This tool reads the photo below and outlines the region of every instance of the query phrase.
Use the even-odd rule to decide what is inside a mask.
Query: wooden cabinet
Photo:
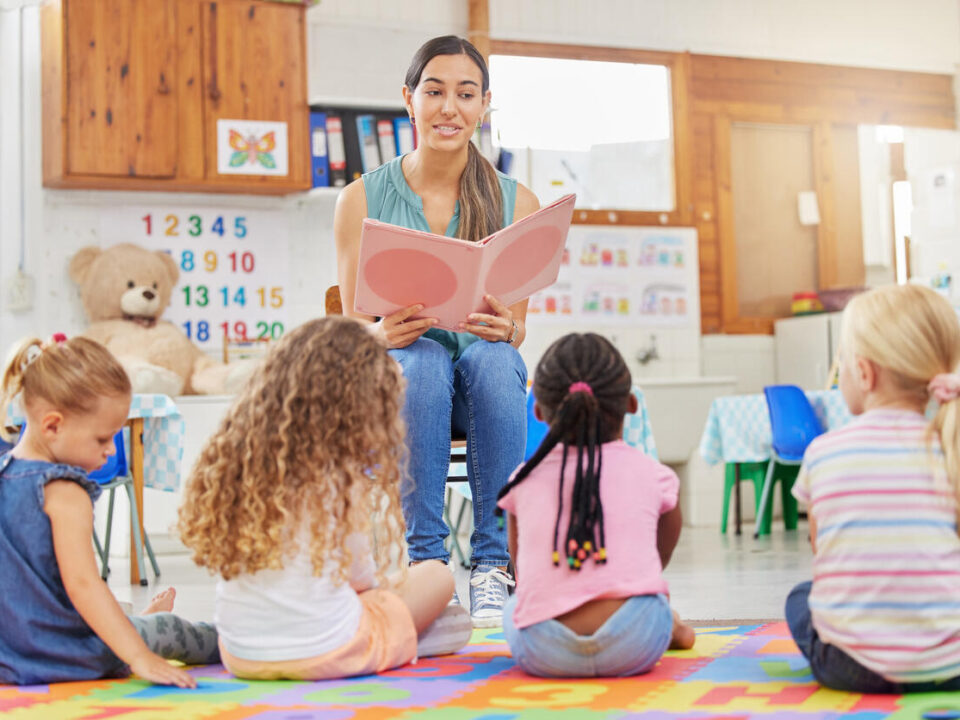
[[[233,192],[282,194],[310,188],[304,17],[303,5],[250,0],[60,0],[42,8],[44,172],[44,186],[66,188]],[[287,171],[285,175],[220,174],[218,167],[218,120],[270,121],[286,123]]]

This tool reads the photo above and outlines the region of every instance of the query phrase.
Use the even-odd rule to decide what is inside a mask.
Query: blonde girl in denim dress
[[[196,688],[196,682],[186,671],[168,663],[165,657],[191,664],[218,662],[216,631],[205,623],[191,624],[168,612],[174,602],[172,589],[157,596],[141,617],[127,617],[98,573],[92,541],[93,503],[101,492],[98,484],[88,479],[87,473],[99,468],[114,451],[114,436],[126,422],[131,400],[131,386],[125,371],[104,347],[83,337],[46,344],[34,338],[20,342],[11,352],[2,379],[2,408],[17,395],[28,423],[16,446],[0,458],[0,618],[0,683],[35,684],[136,675],[151,682]]]

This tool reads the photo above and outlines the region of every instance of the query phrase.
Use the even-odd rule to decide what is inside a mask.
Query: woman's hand
[[[407,321],[408,318],[423,310],[424,306],[420,304],[415,304],[397,311],[374,324],[374,331],[386,342],[388,349],[397,349],[407,347],[420,337],[437,322],[435,318],[422,318],[415,320]]]
[[[504,342],[513,343],[519,336],[519,325],[515,322],[513,311],[507,306],[491,295],[484,295],[484,300],[489,304],[496,314],[472,313],[467,318],[467,322],[460,324],[460,328],[490,342]]]

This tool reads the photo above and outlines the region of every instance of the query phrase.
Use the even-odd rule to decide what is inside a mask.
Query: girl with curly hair
[[[382,342],[357,321],[342,317],[328,317],[306,323],[283,338],[248,384],[198,459],[179,515],[181,540],[194,550],[194,561],[218,574],[215,615],[223,663],[235,676],[252,679],[323,679],[375,673],[406,664],[417,657],[456,651],[468,641],[472,625],[464,608],[449,605],[454,589],[452,576],[441,562],[422,563],[386,578],[384,568],[397,561],[405,528],[400,503],[400,483],[405,467],[404,424],[400,417],[403,390],[402,373]]]

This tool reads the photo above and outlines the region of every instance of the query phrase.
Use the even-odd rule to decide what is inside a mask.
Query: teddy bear
[[[175,324],[159,319],[168,306],[179,277],[179,269],[170,254],[163,251],[151,251],[138,245],[123,243],[104,249],[94,246],[84,247],[75,254],[69,265],[69,276],[79,286],[82,305],[91,324],[82,334],[104,345],[116,356],[130,377],[134,393],[159,393],[171,396],[186,394],[220,394],[237,392],[251,375],[256,363],[249,361],[227,364],[219,363],[201,350]]]

